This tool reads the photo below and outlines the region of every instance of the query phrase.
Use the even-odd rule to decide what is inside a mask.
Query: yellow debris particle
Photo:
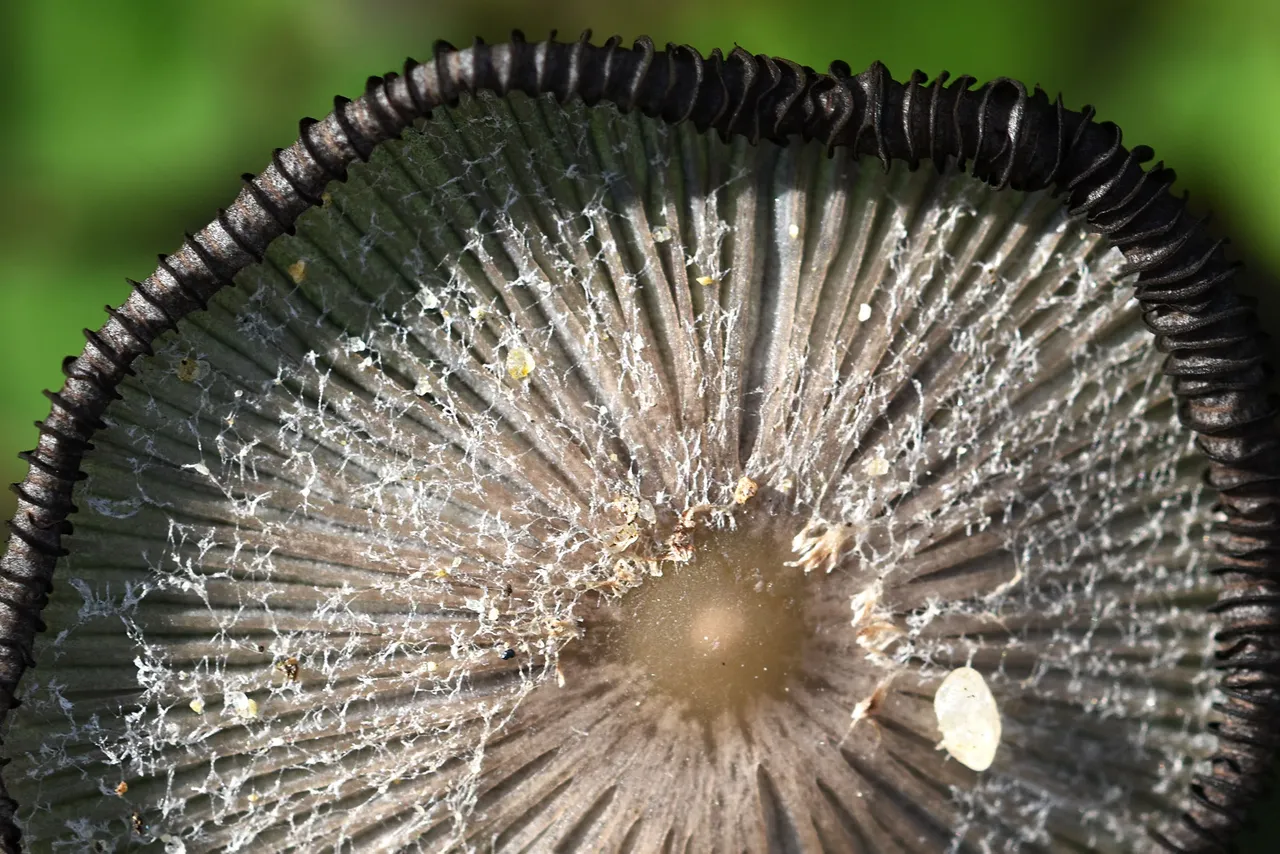
[[[298,682],[300,671],[300,665],[299,660],[295,657],[289,657],[284,660],[276,664],[276,669],[280,671],[284,674],[287,681],[292,682]]]
[[[531,374],[535,366],[534,356],[528,350],[517,347],[510,350],[506,358],[505,365],[508,375],[515,380],[523,380]]]
[[[332,195],[328,192],[323,192],[321,198],[322,206],[327,207],[332,204]]]
[[[473,321],[481,321],[488,315],[488,311],[485,308],[478,306],[469,309],[469,315]]]
[[[306,278],[307,263],[304,259],[300,259],[287,268],[288,274],[294,283],[299,284]]]
[[[127,793],[129,788],[127,782],[121,781],[114,789],[115,793],[119,796],[123,796]]]
[[[895,643],[898,639],[904,636],[905,632],[899,627],[888,621],[878,621],[859,629],[855,636],[855,641],[858,646],[872,653],[882,653]]]
[[[190,383],[202,378],[207,373],[208,363],[191,357],[187,357],[180,360],[177,364],[175,370],[175,374],[180,381],[186,383]]]
[[[785,566],[801,567],[807,575],[816,567],[824,567],[826,573],[832,572],[838,563],[851,530],[847,525],[831,524],[815,519],[808,522],[801,531],[792,539],[792,551],[799,556],[796,560],[783,562]]]
[[[791,239],[795,239],[798,238],[800,231],[798,224],[792,223],[788,229],[788,233]]]
[[[656,243],[664,243],[670,241],[672,237],[672,232],[667,226],[658,226],[653,231],[653,238]]]
[[[625,550],[639,539],[640,533],[638,526],[633,523],[627,523],[610,529],[605,532],[604,541],[605,548],[608,552],[616,554]]]
[[[886,475],[890,470],[890,464],[888,460],[882,456],[877,456],[865,462],[864,471],[868,477],[880,477]]]
[[[856,703],[851,714],[851,722],[850,729],[857,725],[857,723],[869,716],[873,698],[869,697]]]
[[[205,708],[204,703],[200,698],[190,700],[189,707],[196,714],[203,714],[204,708]]]
[[[426,669],[428,673],[435,673],[438,669],[438,663],[434,661],[429,661],[426,665]]]
[[[696,278],[696,282],[704,287],[713,285],[717,283],[717,279],[711,276],[704,275]]]
[[[873,715],[877,712],[887,693],[889,681],[885,680],[874,689],[871,695],[856,704],[851,714],[851,729],[860,721]]]
[[[608,508],[616,513],[623,523],[629,523],[634,521],[640,513],[640,505],[638,499],[633,496],[617,496],[609,503]]]
[[[743,475],[736,484],[733,495],[734,504],[742,505],[746,503],[758,493],[758,483]]]
[[[449,561],[449,565],[436,568],[435,575],[439,579],[446,579],[453,574],[454,570],[462,565],[462,557],[456,557]]]
[[[975,771],[984,771],[992,765],[1002,735],[1002,725],[995,699],[981,674],[973,668],[961,667],[950,672],[939,686],[934,698],[934,709],[942,739],[938,746],[962,764]]]
[[[256,793],[251,793],[247,796],[247,800],[251,803],[256,803],[260,800],[260,796]]]
[[[867,720],[875,729],[876,742],[879,743],[881,736],[880,728],[875,719],[881,708],[888,693],[888,691],[893,677],[889,677],[879,683],[869,696],[855,704],[851,714],[850,726],[839,744],[843,744],[862,720]]]
[[[548,636],[553,638],[566,637],[577,637],[579,633],[577,625],[573,621],[554,617],[548,617],[543,620]]]
[[[461,564],[463,560],[459,557],[453,558],[448,567],[437,568],[434,573],[436,578],[445,578],[451,576],[454,570],[456,570]]]
[[[620,559],[615,563],[614,570],[614,577],[621,586],[633,586],[638,580],[633,561],[628,559]]]
[[[858,627],[868,620],[874,611],[879,599],[880,589],[878,584],[874,584],[851,598],[850,604],[853,612],[852,625]]]
[[[861,303],[857,317],[859,322],[865,322],[871,318],[872,312],[871,306],[866,303]]]

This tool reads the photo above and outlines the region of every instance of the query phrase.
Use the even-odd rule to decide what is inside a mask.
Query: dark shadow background
[[[623,4],[565,0],[223,0],[213,3],[131,0],[101,4],[67,0],[42,0],[0,6],[0,77],[6,104],[0,123],[0,365],[0,478],[9,483],[24,475],[15,453],[35,443],[33,421],[49,411],[40,389],[60,385],[60,358],[82,348],[81,328],[103,323],[102,305],[121,302],[129,290],[122,277],[144,278],[153,270],[156,252],[176,250],[184,230],[198,230],[239,191],[239,173],[264,169],[271,149],[294,141],[297,117],[329,113],[334,93],[357,95],[368,75],[398,68],[407,54],[426,59],[438,37],[464,46],[476,35],[499,42],[516,26],[535,39],[558,27],[563,39],[591,26],[600,40],[612,33],[689,43],[703,51],[740,45],[821,68],[841,57],[857,70],[880,58],[900,80],[914,69],[1017,78],[1063,94],[1068,107],[1096,106],[1100,118],[1122,126],[1129,144],[1146,143],[1176,169],[1198,212],[1215,211],[1216,230],[1233,238],[1233,254],[1248,265],[1240,287],[1258,297],[1266,325],[1280,329],[1280,131],[1280,4],[1272,0],[1074,0],[1070,4],[991,0],[939,3],[858,3],[845,0],[736,1],[658,0]],[[1258,812],[1265,819],[1246,851],[1280,851],[1280,798]],[[13,513],[12,495],[0,495],[0,519]]]

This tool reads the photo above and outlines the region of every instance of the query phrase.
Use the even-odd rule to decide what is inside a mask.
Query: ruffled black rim
[[[1138,275],[1136,293],[1178,400],[1180,418],[1209,460],[1206,481],[1220,492],[1215,572],[1224,582],[1213,611],[1221,620],[1216,652],[1222,694],[1211,773],[1194,779],[1180,821],[1152,838],[1172,852],[1224,852],[1259,794],[1274,750],[1280,743],[1280,450],[1274,426],[1277,405],[1253,307],[1230,288],[1234,271],[1221,246],[1169,190],[1176,175],[1160,163],[1143,170],[1153,151],[1143,146],[1127,149],[1115,124],[1095,122],[1091,107],[1077,113],[1013,80],[999,79],[972,90],[975,78],[940,75],[930,83],[920,70],[899,84],[879,62],[854,77],[844,62],[831,63],[828,73],[735,48],[728,56],[670,44],[661,52],[645,37],[626,49],[616,36],[597,47],[586,32],[576,43],[527,43],[518,31],[508,43],[460,50],[439,42],[429,63],[406,62],[404,74],[370,78],[364,95],[353,102],[339,96],[329,117],[300,121],[300,138],[257,176],[247,174],[238,199],[157,266],[98,331],[85,330],[87,344],[80,356],[65,358],[63,390],[45,393],[53,404],[35,449],[20,455],[31,467],[24,481],[12,487],[19,498],[8,549],[0,563],[0,721],[20,702],[14,695],[25,668],[36,666],[32,650],[65,534],[71,533],[72,495],[83,454],[135,358],[152,352],[151,342],[206,302],[320,200],[326,185],[431,110],[481,90],[611,102],[621,109],[756,141],[814,140],[917,168],[923,158],[941,168],[950,160],[996,188],[1061,193],[1068,209],[1119,248]],[[20,851],[15,803],[0,783],[0,848]]]

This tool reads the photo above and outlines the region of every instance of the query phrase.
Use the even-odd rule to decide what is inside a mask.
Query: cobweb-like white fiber
[[[727,143],[635,115],[514,96],[468,100],[380,150],[253,267],[137,365],[86,460],[70,556],[59,567],[34,670],[6,736],[10,783],[32,851],[304,851],[1131,851],[1176,811],[1194,766],[1209,753],[1209,582],[1198,544],[1210,518],[1198,471],[1116,252],[1069,221],[1052,198],[991,190],[963,173],[882,168],[818,146]],[[804,658],[785,693],[711,719],[693,719],[630,661],[593,643],[594,619],[681,566],[650,562],[692,508],[713,504],[719,532],[776,530],[803,580]],[[996,698],[1004,733],[993,767],[976,774],[939,751],[931,697],[946,673],[965,664],[980,670]],[[759,493],[734,503],[745,476]]]

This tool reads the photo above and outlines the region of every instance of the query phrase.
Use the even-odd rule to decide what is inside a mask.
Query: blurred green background
[[[34,420],[48,413],[40,389],[60,385],[60,357],[82,349],[81,328],[103,323],[102,305],[125,299],[125,276],[142,279],[154,269],[155,253],[176,250],[184,230],[197,230],[238,193],[240,172],[262,170],[273,147],[291,144],[299,116],[327,114],[335,93],[360,94],[366,76],[398,68],[407,54],[426,59],[438,37],[466,46],[474,35],[500,42],[514,26],[539,39],[555,27],[565,39],[590,26],[598,36],[650,34],[657,42],[688,42],[703,51],[740,45],[821,68],[837,57],[859,69],[880,58],[900,80],[914,69],[1010,77],[1063,93],[1069,108],[1094,104],[1102,118],[1123,126],[1128,144],[1149,143],[1177,171],[1197,210],[1214,210],[1218,231],[1232,236],[1235,255],[1249,265],[1243,287],[1258,296],[1273,327],[1280,318],[1280,106],[1280,4],[1274,0],[1031,3],[1003,0],[937,3],[857,3],[846,0],[739,0],[731,5],[693,0],[614,4],[576,0],[433,0],[223,0],[213,3],[137,0],[108,3],[42,0],[0,5],[0,79],[7,102],[0,124],[0,151],[5,165],[0,204],[0,366],[0,472],[6,484],[24,475],[15,453],[35,444]],[[1250,851],[1280,851],[1280,820],[1257,832]],[[0,496],[0,519],[12,515],[13,496]],[[1263,813],[1280,813],[1280,800]]]

